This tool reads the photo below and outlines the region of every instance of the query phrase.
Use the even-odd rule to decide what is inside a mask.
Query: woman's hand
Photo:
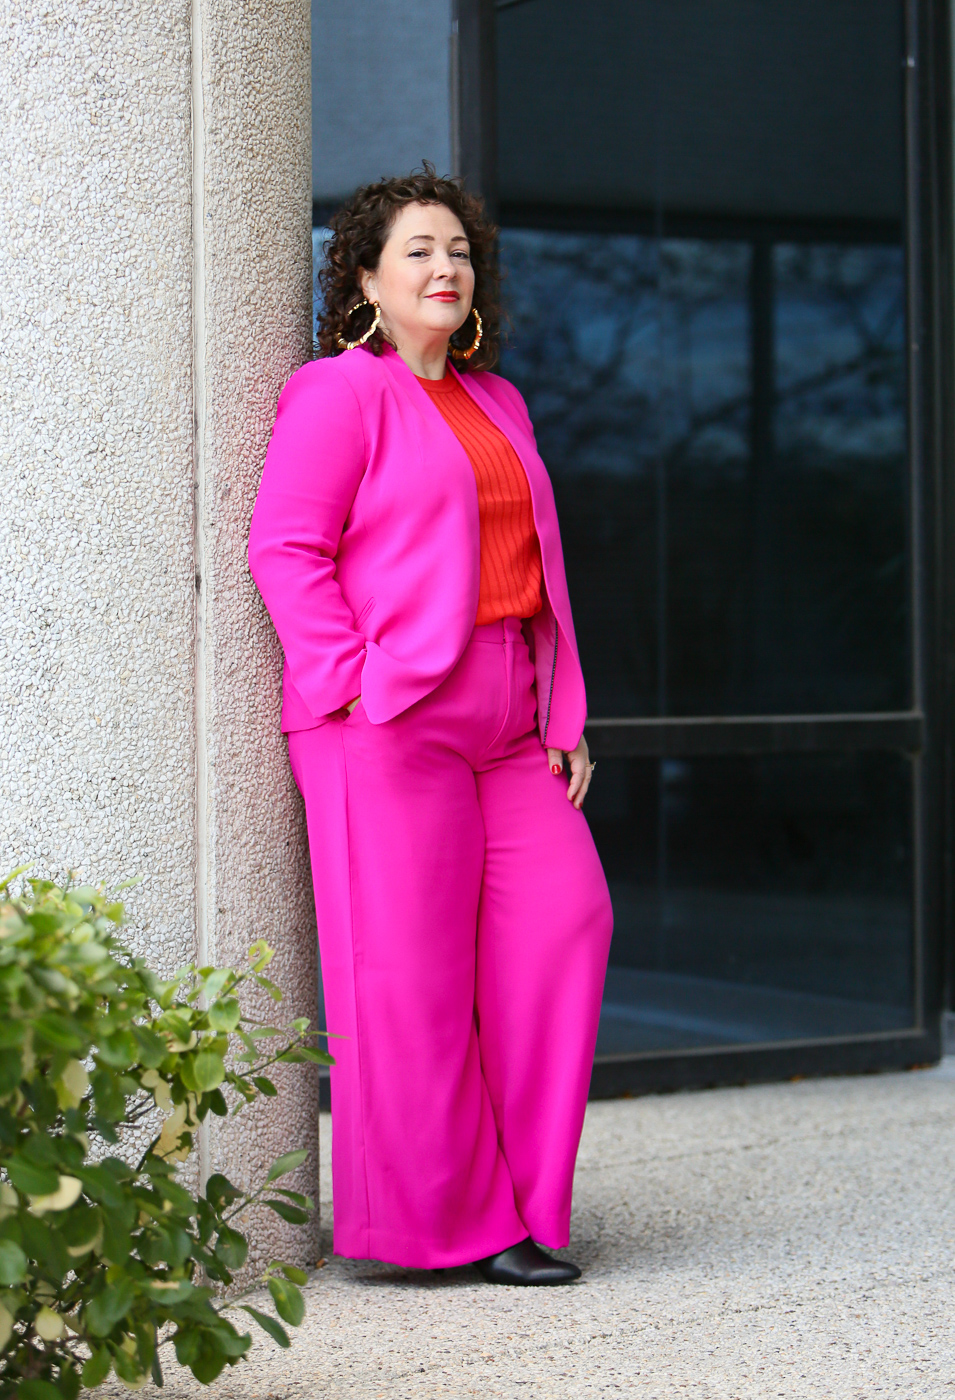
[[[570,768],[570,778],[567,790],[568,798],[578,810],[582,807],[590,783],[593,766],[589,760],[589,749],[585,738],[581,738],[575,749],[567,755]],[[559,749],[547,748],[548,762],[554,775],[559,774],[563,769],[563,753]]]

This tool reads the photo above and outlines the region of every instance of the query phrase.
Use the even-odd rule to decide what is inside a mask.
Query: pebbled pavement
[[[487,1286],[471,1268],[433,1274],[332,1258],[309,1279],[307,1318],[286,1353],[258,1338],[250,1362],[222,1376],[211,1392],[218,1400],[417,1400],[427,1397],[643,1397],[647,1400],[772,1400],[793,1397],[833,1400],[955,1396],[955,1059],[931,1071],[717,1090],[590,1104],[579,1161],[570,1256],[586,1270],[580,1283],[559,1289],[525,1290]],[[163,1393],[170,1400],[189,1400],[210,1392],[173,1370]],[[330,1122],[322,1115],[323,1194],[327,1197]]]

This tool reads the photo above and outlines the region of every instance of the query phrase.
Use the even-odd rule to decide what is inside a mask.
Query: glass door
[[[590,710],[587,735],[598,766],[586,809],[610,882],[616,918],[594,1079],[595,1091],[931,1059],[936,1045],[938,984],[932,928],[938,906],[933,752],[926,708],[934,662],[925,645],[933,582],[928,511],[937,464],[925,434],[923,172],[920,141],[921,14],[903,0],[657,0],[499,0],[497,8],[497,175],[505,304],[512,323],[502,369],[525,396],[555,487]]]

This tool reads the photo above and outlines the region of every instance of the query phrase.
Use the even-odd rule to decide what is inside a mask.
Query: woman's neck
[[[449,338],[443,337],[439,342],[430,342],[426,345],[408,343],[407,341],[394,342],[396,351],[417,377],[425,379],[436,380],[443,380],[446,370]]]

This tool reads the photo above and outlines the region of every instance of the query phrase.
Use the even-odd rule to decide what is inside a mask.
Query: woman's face
[[[380,304],[383,328],[398,346],[422,344],[442,337],[446,338],[461,327],[470,312],[475,281],[467,238],[460,220],[445,204],[415,204],[402,207],[383,246],[379,265],[374,272],[362,271],[361,280],[365,298]]]

